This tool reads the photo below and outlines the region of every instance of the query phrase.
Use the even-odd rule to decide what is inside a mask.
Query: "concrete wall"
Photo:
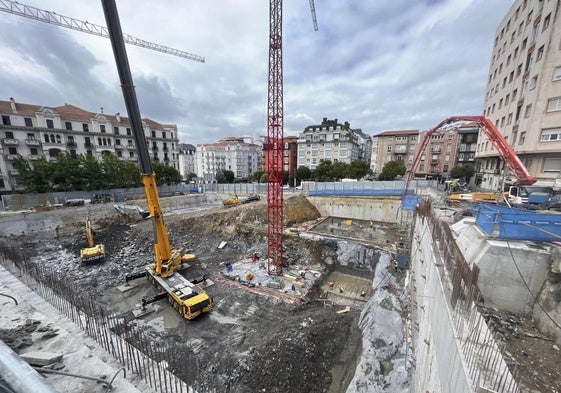
[[[309,196],[308,199],[318,210],[322,216],[344,217],[345,218],[367,220],[390,223],[397,223],[401,222],[401,197],[317,197]]]
[[[538,296],[548,272],[551,259],[549,246],[527,241],[508,241],[490,238],[479,229],[472,218],[465,218],[451,227],[462,253],[472,269],[476,266],[479,270],[478,284],[486,305],[491,306],[517,314],[530,316],[534,303],[534,299]],[[529,286],[531,293],[527,290]]]

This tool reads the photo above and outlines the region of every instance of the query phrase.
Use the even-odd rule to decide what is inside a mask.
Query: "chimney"
[[[118,123],[121,123],[121,119],[120,114],[118,111],[115,115],[115,117]]]
[[[10,103],[12,111],[15,114],[17,114],[16,104],[14,99],[12,96],[10,99]]]
[[[103,114],[103,107],[100,108],[100,113]]]

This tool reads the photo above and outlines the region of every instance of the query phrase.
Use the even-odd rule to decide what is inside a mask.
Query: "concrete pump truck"
[[[138,153],[141,175],[151,219],[153,219],[155,263],[147,266],[142,273],[129,276],[129,278],[136,278],[145,275],[156,287],[160,293],[152,298],[143,300],[143,305],[159,299],[166,298],[184,319],[192,319],[211,310],[212,306],[212,298],[196,283],[207,280],[203,278],[194,282],[188,280],[176,271],[183,263],[193,259],[195,255],[189,254],[180,249],[171,249],[159,198],[155,174],[152,169],[137,100],[124,43],[123,37],[116,5],[114,0],[102,0],[103,7],[108,30],[117,66],[126,107]]]

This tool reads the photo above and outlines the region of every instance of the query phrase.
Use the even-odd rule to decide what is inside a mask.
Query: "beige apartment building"
[[[72,158],[82,154],[100,158],[104,154],[113,154],[123,160],[138,161],[138,154],[130,126],[129,119],[118,114],[112,115],[91,112],[69,104],[56,107],[50,107],[16,102],[12,97],[9,101],[0,101],[0,191],[14,191],[22,189],[17,182],[17,170],[12,165],[16,157],[22,157],[32,164],[41,158],[55,160],[58,153],[68,153]],[[165,125],[146,118],[142,120],[151,160],[155,162],[160,162],[179,170],[178,149],[178,133],[176,125]]]
[[[530,172],[537,180],[536,184],[561,187],[561,30],[559,2],[555,0],[516,0],[511,8],[497,29],[489,73],[483,114],[490,119],[513,148]],[[484,134],[480,133],[477,145],[476,158],[476,170],[483,189],[496,190],[501,188],[503,176],[507,181],[516,181],[513,175],[504,171],[505,166],[498,154]]]
[[[407,169],[410,170],[412,165],[419,138],[419,130],[395,130],[393,131],[385,131],[374,136],[372,140],[371,168],[374,173],[381,173],[384,166],[387,162],[394,161],[398,161],[403,162]]]

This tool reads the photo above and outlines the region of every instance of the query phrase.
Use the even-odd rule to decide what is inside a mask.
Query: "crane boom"
[[[503,159],[506,163],[509,169],[517,179],[518,185],[531,185],[537,181],[529,172],[508,142],[491,121],[484,116],[454,116],[446,119],[441,122],[435,127],[426,132],[415,157],[410,171],[407,178],[404,190],[404,196],[408,191],[409,185],[419,165],[422,156],[429,142],[431,135],[439,130],[444,126],[449,124],[461,122],[473,122],[482,130]]]
[[[317,31],[318,31],[318,26],[316,14],[314,0],[309,0],[310,8],[313,22],[314,30]]]
[[[98,25],[67,16],[57,14],[53,12],[22,4],[15,1],[7,0],[0,0],[0,11],[32,19],[66,28],[106,38],[109,38],[109,33],[106,27]],[[205,58],[197,55],[144,40],[122,32],[124,42],[126,43],[180,57],[195,61],[205,63]]]

